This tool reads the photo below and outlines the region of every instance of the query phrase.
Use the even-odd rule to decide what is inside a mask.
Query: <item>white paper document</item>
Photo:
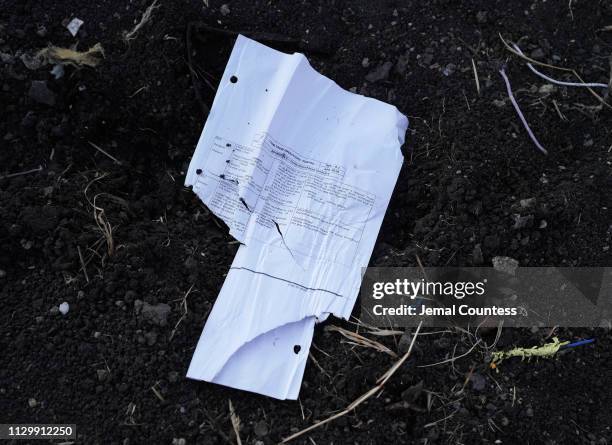
[[[344,318],[350,317],[360,286],[362,269],[367,266],[403,160],[400,148],[409,122],[394,106],[349,92],[315,71],[302,54],[284,54],[240,35],[235,44],[188,171],[186,182],[213,213],[227,224],[233,237],[242,243],[207,321],[188,370],[188,377],[259,393],[280,399],[297,399],[315,324],[331,314]]]

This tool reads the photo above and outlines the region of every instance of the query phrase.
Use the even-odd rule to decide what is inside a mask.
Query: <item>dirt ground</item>
[[[236,443],[227,406],[230,398],[242,423],[242,443],[272,444],[334,413],[371,388],[395,359],[372,349],[352,348],[337,333],[318,326],[299,401],[279,401],[185,378],[186,369],[208,314],[238,246],[182,181],[232,44],[232,36],[210,35],[196,22],[252,35],[284,50],[305,52],[314,67],[344,87],[394,104],[411,119],[404,151],[406,160],[370,264],[416,266],[415,253],[429,266],[491,264],[491,257],[506,254],[526,266],[610,266],[612,237],[611,110],[584,88],[549,87],[503,46],[499,36],[518,43],[526,54],[539,61],[575,69],[585,81],[609,83],[612,40],[612,2],[602,0],[428,1],[243,1],[161,0],[150,18],[127,43],[124,38],[150,5],[149,0],[88,2],[64,1],[4,0],[0,1],[0,302],[0,423],[77,423],[78,443],[123,444],[157,443],[184,444]],[[612,442],[612,335],[605,329],[556,329],[560,339],[597,338],[595,343],[543,361],[506,361],[497,374],[486,366],[494,335],[457,331],[418,336],[413,354],[381,392],[348,415],[295,440],[303,444],[352,443],[537,443],[606,444]],[[84,50],[100,42],[106,54],[97,68],[67,66],[57,80],[48,65],[29,70],[21,59],[51,44]],[[550,334],[550,329],[503,330],[495,348],[541,345]],[[535,134],[550,154],[543,156],[529,139],[511,104],[499,71],[505,65],[513,90]],[[141,314],[144,303],[170,305],[167,320],[148,319]],[[397,352],[405,348],[410,333],[381,341]],[[75,38],[63,26],[75,15],[85,22]],[[519,200],[535,198],[537,204],[514,219]],[[541,68],[553,77],[576,81],[572,74]],[[421,366],[464,355],[458,359],[438,366]],[[71,306],[66,316],[58,312],[63,301]],[[352,325],[332,319],[325,324]]]

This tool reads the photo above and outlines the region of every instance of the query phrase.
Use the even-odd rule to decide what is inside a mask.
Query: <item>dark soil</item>
[[[1,0],[0,5],[0,302],[0,422],[77,423],[78,443],[234,443],[227,400],[231,400],[242,421],[242,443],[272,443],[329,416],[372,387],[395,358],[342,343],[338,334],[317,328],[310,360],[298,402],[275,400],[184,378],[191,354],[238,246],[182,181],[205,119],[205,112],[231,49],[232,37],[212,36],[190,22],[245,32],[274,33],[291,38],[283,42],[260,34],[254,35],[283,50],[306,52],[314,67],[346,88],[393,103],[411,119],[404,151],[406,161],[371,262],[376,265],[416,265],[415,254],[428,266],[490,264],[494,255],[512,256],[523,265],[610,266],[612,237],[611,112],[585,89],[560,87],[540,91],[544,82],[529,71],[524,62],[504,49],[497,33],[519,43],[525,52],[542,61],[576,69],[587,82],[609,82],[612,33],[600,29],[612,24],[612,3],[605,1],[433,1],[231,2],[226,16],[217,0],[161,1],[152,18],[128,45],[121,38],[139,19],[150,2]],[[451,364],[418,368],[468,351],[480,334],[459,332],[419,336],[414,353],[379,395],[349,414],[297,440],[301,443],[612,443],[612,337],[608,330],[557,330],[555,334],[564,339],[596,337],[597,342],[542,362],[505,361],[499,373],[489,371],[483,346]],[[66,67],[64,76],[54,80],[49,66],[29,71],[18,57],[52,44],[85,49],[100,41],[107,57],[96,69]],[[549,156],[539,153],[517,119],[498,71],[504,64],[521,107]],[[550,330],[504,330],[497,347],[542,345]],[[94,218],[93,198],[112,228],[112,256]],[[141,303],[170,305],[167,321],[138,315]],[[537,205],[525,212],[525,227],[513,229],[520,199],[536,198]],[[75,39],[61,23],[75,15],[86,22]],[[187,40],[191,45],[194,77],[187,66]],[[382,340],[396,351],[406,340]],[[64,317],[56,309],[65,300],[71,306]],[[181,300],[192,285],[184,318]],[[5,176],[40,167],[41,171],[9,178]],[[476,89],[472,59],[479,73],[480,95]],[[120,165],[101,153],[90,142],[116,157]],[[87,278],[80,265],[79,248],[86,264]],[[570,79],[565,73],[551,71],[550,75]],[[378,69],[389,61],[392,69]]]

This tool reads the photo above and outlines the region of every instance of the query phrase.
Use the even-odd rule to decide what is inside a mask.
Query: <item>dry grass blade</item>
[[[540,62],[523,54],[512,48],[510,44],[504,39],[500,32],[499,36],[502,42],[506,49],[515,55],[535,65],[566,72],[572,73],[580,82],[580,83],[585,84],[585,82],[577,72],[573,69],[562,67],[560,67]],[[603,97],[598,94],[590,87],[586,86],[587,90],[600,102],[602,106],[606,106],[607,108],[612,109],[612,105],[608,104]],[[612,77],[609,82],[612,83]]]
[[[230,398],[229,400],[229,405],[230,417],[233,429],[235,434],[236,440],[237,445],[242,445],[242,443],[239,432],[240,428],[240,419],[236,414]]]
[[[140,20],[130,32],[124,32],[123,38],[127,42],[136,38],[136,36],[142,27],[151,20],[153,11],[159,7],[158,1],[154,0],[152,4],[146,9],[142,16]]]
[[[397,357],[396,353],[387,347],[376,341],[366,338],[355,332],[350,331],[334,325],[330,325],[326,330],[339,332],[341,335],[350,340],[350,342],[348,343],[358,346],[370,348],[377,350],[377,351],[385,353],[393,357]]]
[[[93,201],[89,199],[87,192],[90,186],[94,183],[101,180],[109,175],[106,173],[92,180],[86,187],[84,191],[84,194],[87,200],[93,209],[94,220],[101,233],[106,241],[107,247],[107,252],[109,256],[113,255],[115,250],[114,241],[112,234],[113,228],[106,217],[104,209],[96,205],[97,200],[103,193],[98,194],[94,196]]]
[[[181,301],[181,307],[183,308],[183,312],[181,316],[173,329],[169,338],[169,342],[171,342],[180,324],[187,315],[188,313],[187,298],[195,285],[195,283],[191,285],[191,286],[185,294]]]
[[[421,368],[430,367],[439,365],[447,363],[452,363],[455,361],[468,355],[480,344],[481,340],[479,338],[467,352],[459,356],[455,356],[445,360],[438,362],[430,364],[424,365],[420,365],[417,367]]]
[[[476,66],[473,58],[471,59],[472,65],[475,81],[476,87],[478,95],[480,95],[480,85],[479,78]]]
[[[419,333],[422,323],[422,322],[418,325],[409,348],[405,355],[397,362],[382,376],[377,385],[356,399],[343,410],[320,422],[314,424],[288,437],[283,439],[281,443],[286,443],[306,433],[322,426],[344,415],[357,408],[361,404],[382,389],[386,382],[409,357]]]

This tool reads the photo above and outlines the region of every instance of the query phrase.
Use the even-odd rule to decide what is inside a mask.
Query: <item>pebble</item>
[[[179,377],[179,373],[175,371],[172,371],[168,373],[168,380],[170,383],[174,383],[178,381]]]
[[[515,214],[513,215],[514,221],[513,229],[518,230],[532,225],[533,223],[533,219],[534,219],[533,215],[522,216],[519,214]]]
[[[33,408],[37,406],[38,404],[37,400],[35,398],[31,398],[28,400],[28,404],[30,408]]]
[[[530,55],[532,59],[543,59],[545,56],[545,54],[542,48],[538,48],[534,50],[533,50]]]
[[[65,302],[62,302],[59,307],[59,311],[62,315],[66,315],[69,311],[70,307],[69,308],[69,303]]]
[[[157,340],[157,333],[151,331],[144,334],[145,340],[146,338],[147,345],[151,346],[155,344]]]
[[[423,381],[421,380],[420,382],[408,388],[401,393],[402,400],[407,401],[405,402],[411,403],[416,402],[419,397],[423,391]]]
[[[486,385],[486,380],[481,374],[477,373],[473,373],[470,378],[471,384],[472,384],[472,388],[477,391],[482,391],[485,389]]]
[[[410,346],[412,339],[412,338],[411,334],[409,330],[406,330],[402,335],[400,338],[398,345],[398,350],[400,354],[406,354]]]
[[[406,51],[403,55],[400,55],[395,65],[395,72],[400,75],[404,75],[406,72],[409,65],[410,53],[410,51]]]
[[[51,315],[56,315],[60,313],[59,308],[58,306],[53,306],[49,311]]]
[[[529,209],[534,207],[537,201],[536,202],[536,198],[530,198],[526,199],[521,199],[519,202],[521,208],[525,209]]]
[[[221,4],[220,11],[221,15],[225,16],[229,15],[231,11],[228,5],[227,4],[223,4],[222,6]]]
[[[365,57],[365,59],[364,57],[361,64],[363,65],[361,66],[365,68],[369,67],[370,63],[369,58]]]
[[[31,86],[28,92],[28,96],[33,100],[39,103],[45,104],[51,106],[55,105],[56,100],[55,95],[47,86],[46,81],[32,81]]]
[[[447,64],[443,71],[443,74],[448,77],[449,76],[450,76],[454,73],[456,69],[456,65],[452,63],[448,63],[450,64]]]
[[[533,408],[529,407],[528,409],[527,407],[526,413],[527,417],[532,417],[534,416],[534,412]]]
[[[540,87],[538,91],[541,94],[551,94],[554,90],[554,86],[551,84],[545,84]]]
[[[393,66],[393,62],[388,61],[383,64],[379,66],[366,75],[365,79],[369,82],[373,83],[381,81],[388,79],[391,70]]]
[[[506,273],[510,275],[515,275],[517,269],[519,265],[518,261],[510,257],[502,256],[497,256],[492,259],[493,266],[495,270]]]
[[[5,278],[6,276],[6,271],[5,271],[1,269],[0,270],[0,279]]]
[[[172,445],[186,445],[186,439],[182,438],[173,438],[172,443]]]
[[[144,302],[140,311],[142,316],[144,320],[152,324],[159,326],[166,326],[167,322],[167,316],[171,311],[171,307],[164,303],[160,303],[156,305],[151,305],[148,303]]]
[[[267,436],[268,432],[268,428],[267,424],[263,421],[260,421],[255,424],[254,429],[255,434],[259,437],[263,437]]]
[[[98,381],[102,382],[106,380],[108,376],[108,370],[104,369],[99,369],[96,371],[97,375]]]

